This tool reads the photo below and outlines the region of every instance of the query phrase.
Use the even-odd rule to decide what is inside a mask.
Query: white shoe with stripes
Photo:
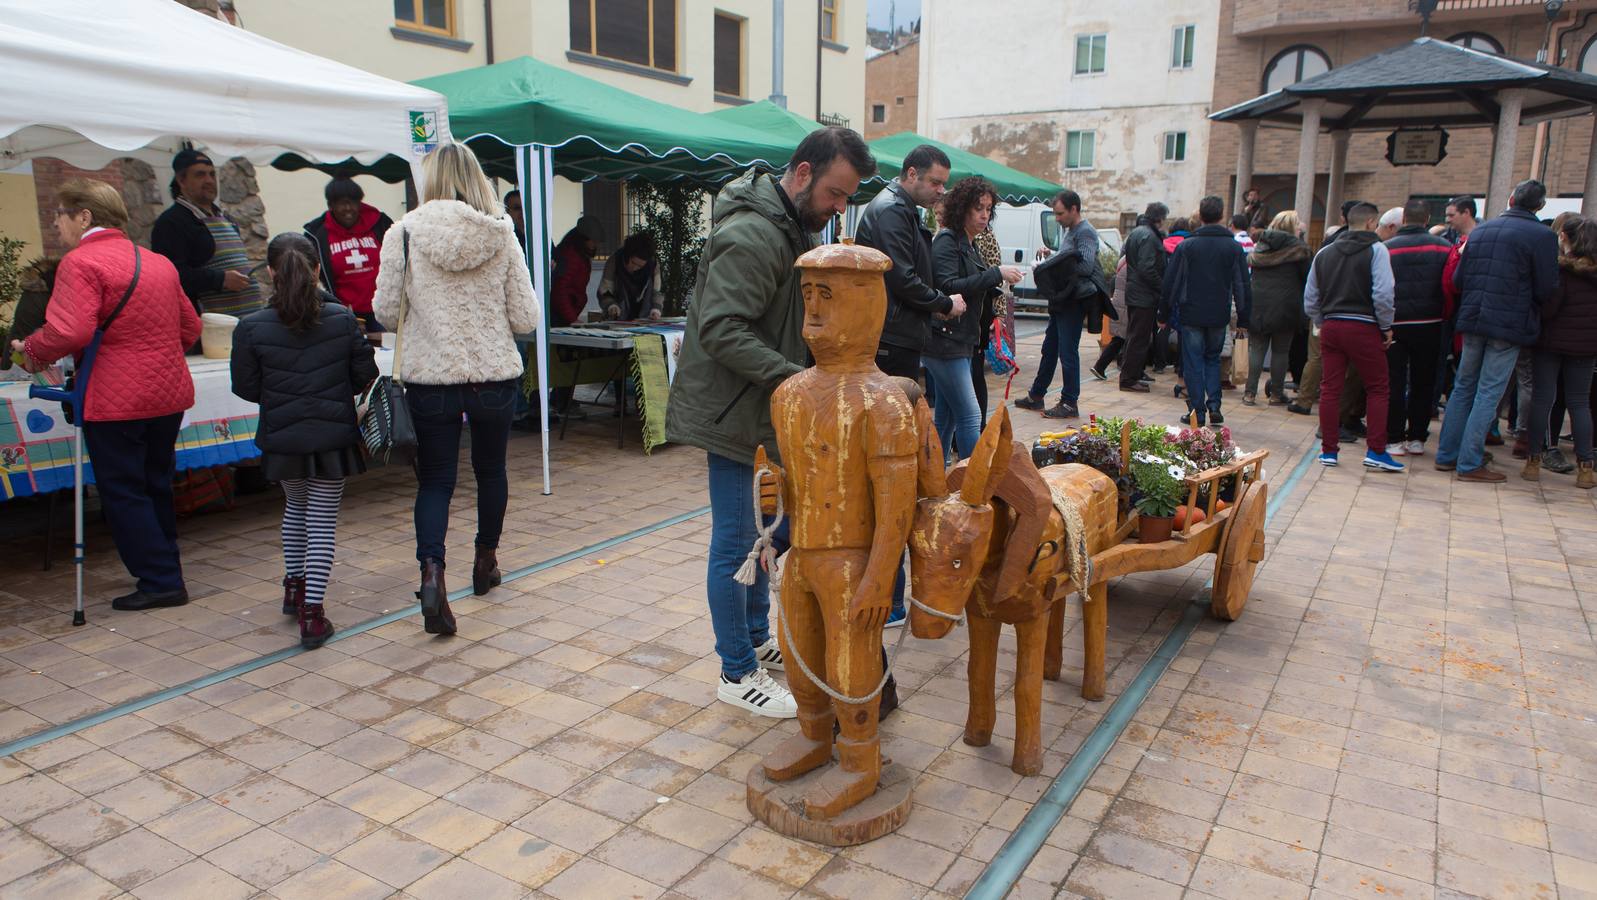
[[[776,637],[771,637],[763,644],[755,649],[758,668],[779,671],[785,671],[783,655]]]
[[[797,714],[796,702],[791,693],[787,688],[773,679],[765,669],[758,668],[738,681],[732,681],[723,674],[719,676],[718,699],[759,715],[780,718],[795,718]]]

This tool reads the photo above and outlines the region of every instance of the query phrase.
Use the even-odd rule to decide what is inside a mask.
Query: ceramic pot
[[[1173,516],[1155,517],[1144,514],[1139,514],[1138,527],[1138,536],[1141,543],[1155,543],[1170,540],[1173,530]]]

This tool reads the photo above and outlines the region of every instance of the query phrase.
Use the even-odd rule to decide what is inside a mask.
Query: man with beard
[[[759,715],[792,719],[798,709],[790,692],[766,671],[783,669],[783,658],[768,625],[769,591],[767,575],[761,571],[752,586],[734,580],[757,536],[753,489],[755,448],[777,446],[769,406],[776,386],[805,367],[806,347],[802,337],[804,311],[796,259],[816,245],[815,234],[842,212],[862,179],[875,175],[876,164],[861,136],[847,128],[829,127],[812,132],[799,145],[781,178],[752,170],[724,187],[714,202],[711,233],[698,272],[667,418],[667,439],[707,451],[712,522],[706,587],[720,669],[718,699]]]
[[[169,187],[175,202],[155,220],[150,239],[151,249],[169,259],[177,269],[183,289],[198,311],[242,316],[265,306],[259,283],[249,274],[252,266],[238,227],[215,202],[219,191],[217,172],[208,156],[194,149],[183,149],[173,158],[174,177]]]
[[[372,313],[372,301],[375,291],[381,245],[385,235],[393,223],[388,215],[364,203],[364,191],[353,179],[342,175],[330,181],[324,190],[328,208],[326,213],[305,224],[305,235],[318,247],[322,287],[363,321],[368,333],[379,333],[385,330]]]

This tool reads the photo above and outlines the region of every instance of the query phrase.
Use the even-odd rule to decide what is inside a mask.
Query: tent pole
[[[518,189],[521,193],[528,263],[541,307],[541,320],[535,336],[536,358],[540,396],[540,438],[543,478],[543,495],[553,494],[549,460],[549,398],[548,329],[550,322],[548,263],[548,209],[551,201],[552,167],[547,148],[537,145],[520,145],[516,147]]]

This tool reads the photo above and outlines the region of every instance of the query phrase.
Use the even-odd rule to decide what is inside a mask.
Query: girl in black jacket
[[[356,416],[355,396],[365,391],[378,375],[373,349],[350,311],[320,291],[316,248],[303,234],[283,233],[269,243],[267,261],[275,292],[269,308],[242,318],[234,333],[231,359],[232,389],[237,396],[260,405],[256,437],[266,478],[281,483],[286,499],[282,527],[285,567],[283,613],[299,617],[302,647],[313,650],[335,633],[322,605],[334,553],[336,521],[345,477],[365,471]]]

